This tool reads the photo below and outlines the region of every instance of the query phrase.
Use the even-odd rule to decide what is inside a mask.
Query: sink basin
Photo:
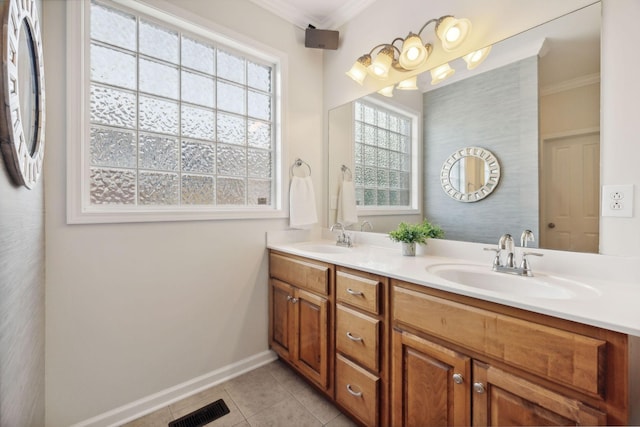
[[[438,264],[427,267],[427,271],[445,280],[462,285],[493,292],[526,297],[550,299],[566,299],[594,297],[600,294],[597,290],[583,283],[560,277],[542,274],[537,274],[533,277],[527,277],[496,272],[492,271],[489,266],[470,264]]]
[[[297,249],[308,252],[327,254],[332,254],[347,253],[351,251],[351,248],[339,246],[335,244],[329,243],[315,243],[303,243],[295,246]]]

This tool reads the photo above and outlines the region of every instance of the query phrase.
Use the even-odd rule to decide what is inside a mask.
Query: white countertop
[[[372,273],[454,293],[578,322],[640,337],[640,285],[638,279],[638,259],[631,259],[590,254],[581,254],[535,249],[531,251],[545,253],[543,258],[530,258],[534,274],[543,277],[547,275],[582,283],[589,292],[578,292],[570,298],[560,299],[537,297],[490,291],[445,280],[427,270],[432,265],[457,263],[483,265],[490,271],[493,253],[481,250],[487,245],[433,240],[414,257],[403,256],[399,244],[393,243],[384,235],[369,233],[355,233],[356,244],[346,252],[336,253],[322,253],[305,250],[305,244],[335,245],[332,234],[323,229],[321,235],[300,231],[268,233],[267,248]]]

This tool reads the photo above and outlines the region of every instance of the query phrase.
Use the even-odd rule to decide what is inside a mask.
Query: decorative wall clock
[[[34,187],[42,171],[44,156],[45,95],[42,43],[38,13],[35,0],[9,0],[4,3],[2,19],[2,84],[4,105],[3,116],[0,120],[0,147],[8,170],[16,184],[25,186],[30,189]]]

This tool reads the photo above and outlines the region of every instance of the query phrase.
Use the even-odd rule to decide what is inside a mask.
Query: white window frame
[[[405,116],[411,118],[411,180],[410,203],[408,206],[367,206],[357,205],[357,214],[360,216],[374,216],[405,215],[422,214],[422,209],[421,203],[422,185],[419,173],[422,154],[422,148],[420,142],[420,137],[422,129],[421,115],[416,111],[404,106],[400,106],[378,98],[374,95],[370,95],[362,98],[361,100],[378,106],[382,108]],[[355,111],[352,111],[353,122],[352,129],[353,134],[352,140],[355,145]],[[353,107],[355,110],[355,102],[353,102]],[[355,148],[353,146],[351,156]]]
[[[274,64],[273,71],[275,85],[272,126],[274,134],[274,156],[272,160],[273,202],[270,206],[154,206],[144,207],[92,205],[89,199],[89,153],[88,146],[89,134],[90,32],[88,26],[90,11],[90,0],[66,1],[67,13],[67,211],[67,224],[143,222],[198,220],[252,219],[284,218],[288,216],[288,201],[286,197],[286,167],[288,160],[282,144],[285,126],[284,111],[286,100],[285,86],[287,69],[287,58],[286,54],[182,9],[177,5],[161,0],[146,1],[138,0],[107,0],[105,4],[111,3],[180,28],[188,32]]]

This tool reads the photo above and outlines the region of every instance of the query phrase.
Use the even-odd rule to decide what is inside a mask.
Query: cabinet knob
[[[352,395],[356,397],[360,397],[362,396],[362,392],[358,391],[354,391],[351,386],[351,384],[347,384],[346,387],[348,392]]]
[[[358,342],[363,341],[363,338],[352,335],[349,331],[345,333],[347,334],[346,335],[350,340]]]
[[[458,384],[462,384],[464,381],[464,379],[462,375],[458,373],[456,373],[452,375],[452,376],[454,383]]]
[[[483,384],[479,382],[475,383],[474,382],[473,388],[476,393],[481,394],[485,392],[485,388]]]
[[[287,297],[287,301],[289,301],[294,304],[298,302],[298,299],[289,295]]]

